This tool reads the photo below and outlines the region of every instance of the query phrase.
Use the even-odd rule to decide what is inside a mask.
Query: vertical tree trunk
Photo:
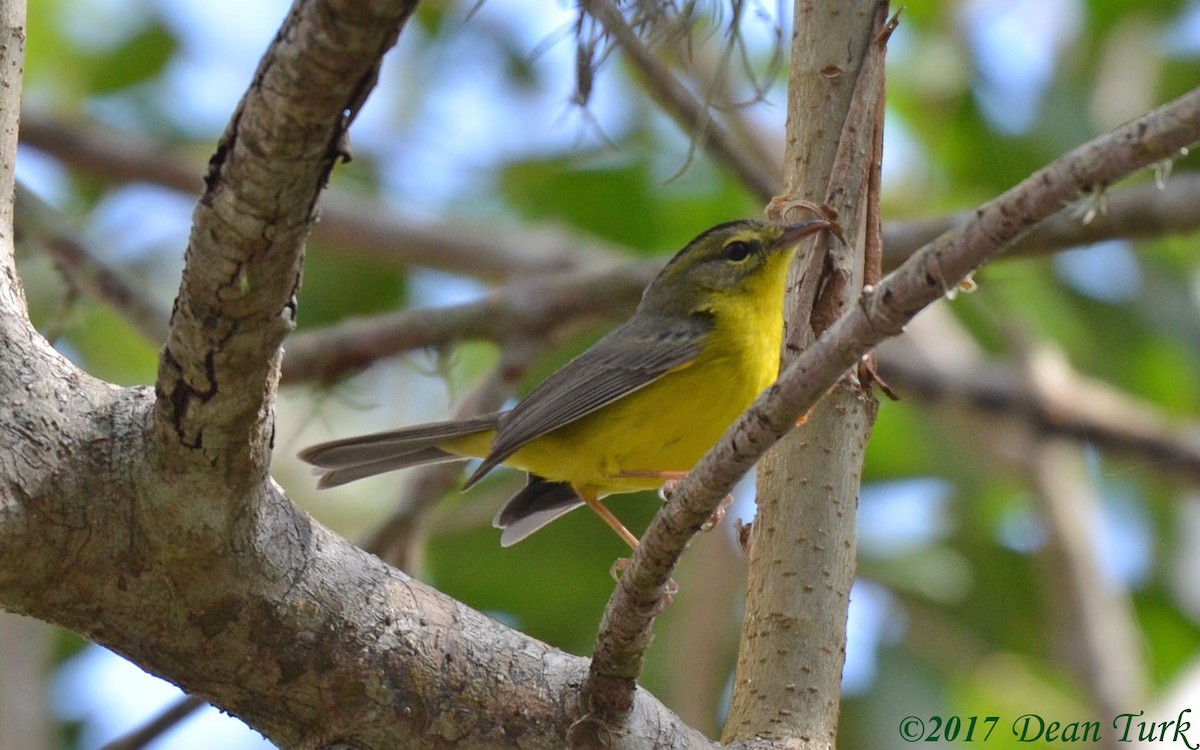
[[[844,380],[816,405],[804,424],[792,431],[761,461],[758,476],[758,511],[748,540],[750,572],[746,613],[732,704],[723,739],[727,742],[766,738],[801,747],[832,748],[835,744],[848,605],[855,567],[855,516],[863,458],[876,413],[875,398],[859,382]],[[784,201],[826,202],[839,143],[863,60],[875,30],[878,0],[796,2],[790,77]],[[878,220],[855,195],[849,198],[852,211],[842,214],[853,265],[832,309],[843,309],[860,294],[867,222]],[[787,303],[789,332],[784,361],[812,339],[813,298],[819,285],[801,283],[805,268],[795,269]],[[865,148],[848,168],[865,175],[872,169],[871,149]],[[838,264],[832,261],[808,267],[807,273],[823,273]]]

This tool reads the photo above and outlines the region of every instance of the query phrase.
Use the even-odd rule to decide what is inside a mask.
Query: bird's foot
[[[700,531],[706,532],[711,530],[722,521],[727,510],[733,502],[733,495],[731,494],[725,496],[705,522],[700,526]]]

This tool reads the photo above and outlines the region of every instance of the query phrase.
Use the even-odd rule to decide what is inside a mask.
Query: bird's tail
[[[502,506],[493,519],[493,527],[503,530],[500,546],[508,547],[522,540],[560,516],[584,504],[572,486],[564,482],[553,482],[529,473],[526,486]]]
[[[418,425],[402,429],[359,436],[318,444],[305,449],[298,454],[301,459],[313,465],[320,476],[318,488],[334,487],[378,474],[417,465],[462,460],[472,457],[476,451],[453,452],[444,448],[449,442],[458,448],[478,441],[481,446],[478,457],[486,453],[497,424],[499,412],[469,419]],[[478,438],[478,440],[461,440],[464,438]]]

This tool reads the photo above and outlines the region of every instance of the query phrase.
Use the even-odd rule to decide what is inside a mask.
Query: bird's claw
[[[700,526],[700,531],[706,532],[711,530],[722,521],[727,510],[733,502],[733,495],[726,495],[714,510],[707,520]]]

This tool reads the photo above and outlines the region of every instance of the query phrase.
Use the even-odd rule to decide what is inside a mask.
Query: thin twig
[[[686,133],[693,137],[764,204],[775,194],[781,179],[770,165],[763,163],[718,122],[714,120],[708,108],[682,85],[666,65],[650,51],[626,21],[619,9],[608,0],[585,0],[584,7],[616,41],[629,58],[652,96]]]
[[[844,372],[881,341],[897,334],[919,311],[940,298],[982,264],[1001,253],[1026,228],[1054,213],[1081,193],[1112,182],[1161,160],[1173,158],[1200,139],[1200,88],[1134,121],[1072,150],[978,210],[967,224],[926,246],[884,280],[785,369],[778,381],[770,387],[688,474],[665,507],[653,519],[619,581],[606,609],[588,680],[627,679],[648,644],[651,627],[663,603],[675,560],[736,482]],[[619,720],[626,714],[621,705],[593,707],[611,720]]]
[[[472,337],[501,342],[507,339],[543,336],[568,324],[577,325],[586,319],[602,319],[634,307],[642,291],[657,271],[662,261],[650,261],[603,271],[592,271],[547,277],[534,282],[509,284],[475,302],[441,308],[408,310],[366,319],[343,322],[322,330],[299,333],[289,339],[283,368],[285,382],[314,381],[328,383],[363,368],[381,358],[414,349],[448,344]]]
[[[170,310],[147,293],[143,284],[139,284],[114,267],[100,260],[81,239],[66,230],[69,220],[18,182],[16,188],[16,230],[24,240],[39,243],[53,260],[67,284],[107,304],[127,321],[140,335],[157,345],[165,339]]]
[[[544,227],[535,231],[460,221],[434,223],[402,218],[396,211],[371,198],[333,189],[325,192],[320,200],[321,221],[314,227],[311,239],[315,246],[336,246],[340,255],[396,267],[420,265],[487,279],[523,278],[533,274],[612,265],[623,256],[615,246],[568,228]],[[146,182],[195,196],[203,186],[204,163],[199,159],[186,159],[151,138],[117,131],[95,122],[69,124],[54,118],[22,112],[21,143],[46,151],[68,165],[114,183]]]
[[[1065,369],[1060,372],[1058,387],[1034,389],[1012,369],[996,362],[982,361],[966,369],[950,368],[931,361],[923,362],[896,347],[880,348],[880,368],[885,378],[907,397],[959,407],[987,417],[1009,419],[1026,426],[1033,433],[1047,437],[1065,438],[1095,446],[1110,453],[1145,462],[1200,483],[1200,424],[1182,422],[1108,384]]]
[[[106,743],[100,750],[142,750],[196,712],[206,707],[209,703],[195,696],[185,696],[169,706],[152,719],[131,732]]]

